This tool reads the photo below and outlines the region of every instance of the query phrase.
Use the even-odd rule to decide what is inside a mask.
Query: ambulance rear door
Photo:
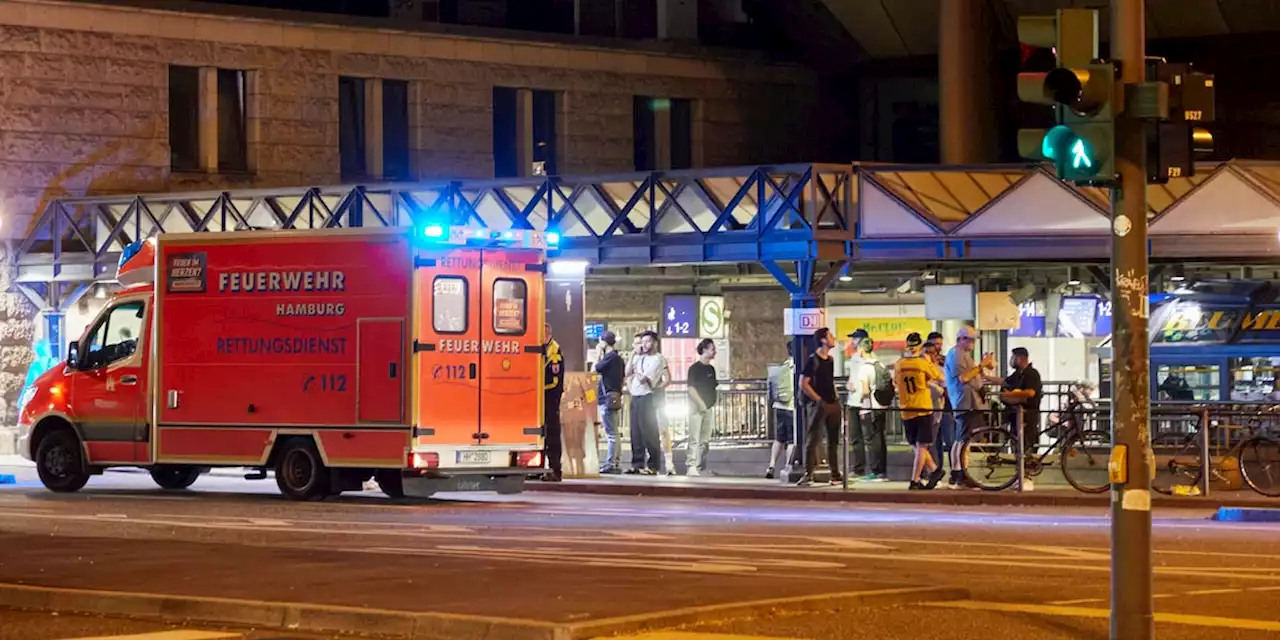
[[[454,447],[474,445],[480,422],[480,336],[484,320],[482,316],[481,276],[482,250],[443,246],[439,249],[419,250],[415,262],[416,307],[423,311],[417,315],[417,333],[414,347],[418,366],[415,445]]]
[[[542,429],[542,352],[544,305],[544,259],[541,251],[515,248],[485,248],[483,254],[481,282],[480,429],[478,436],[483,444],[525,446],[538,444]]]

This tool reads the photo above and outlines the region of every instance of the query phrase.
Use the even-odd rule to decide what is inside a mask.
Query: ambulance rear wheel
[[[313,443],[307,439],[295,439],[284,444],[276,463],[275,472],[278,487],[282,494],[293,500],[315,501],[322,500],[330,494],[329,481],[329,473]]]
[[[201,470],[197,467],[193,467],[178,465],[165,465],[150,469],[150,476],[156,484],[165,490],[180,490],[188,488],[199,478]]]
[[[36,459],[38,476],[44,486],[54,492],[67,493],[78,491],[87,484],[89,476],[84,464],[83,450],[77,436],[69,429],[60,429],[50,433],[41,440],[37,448]]]

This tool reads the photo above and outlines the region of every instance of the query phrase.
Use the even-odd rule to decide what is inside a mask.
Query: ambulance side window
[[[524,280],[518,279],[499,278],[495,280],[493,288],[493,330],[497,335],[516,336],[524,335],[526,331],[527,299],[527,285]]]
[[[125,303],[112,308],[93,330],[86,340],[83,358],[85,368],[96,368],[131,356],[137,349],[139,339],[142,332],[145,304],[140,301]]]
[[[433,281],[432,307],[433,329],[436,333],[447,334],[460,334],[466,332],[468,325],[468,284],[465,278],[458,276],[437,276]]]

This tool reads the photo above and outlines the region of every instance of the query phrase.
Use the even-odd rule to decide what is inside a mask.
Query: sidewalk
[[[556,484],[534,482],[526,485],[527,491],[604,495],[749,500],[790,500],[827,502],[996,506],[1038,506],[1105,507],[1111,503],[1109,493],[1085,494],[1065,486],[1037,484],[1034,491],[1019,493],[1013,489],[997,492],[974,490],[949,490],[942,486],[932,491],[907,491],[907,482],[867,483],[850,483],[847,490],[838,485],[793,486],[778,480],[728,477],[638,476],[611,476],[591,479],[572,479]],[[1280,499],[1267,498],[1250,491],[1219,491],[1203,497],[1167,496],[1153,493],[1152,503],[1154,507],[1213,510],[1225,506],[1280,508]]]

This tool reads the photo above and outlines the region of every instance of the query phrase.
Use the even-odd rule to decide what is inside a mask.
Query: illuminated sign
[[[1275,342],[1280,340],[1280,308],[1204,307],[1197,302],[1179,301],[1162,308],[1154,319],[1152,340],[1157,343],[1256,342]]]
[[[664,298],[662,320],[663,324],[663,337],[689,338],[696,337],[697,328],[695,321],[698,304],[698,297],[691,295],[666,295]]]
[[[1009,329],[1008,337],[1023,337],[1034,338],[1045,337],[1046,329],[1045,305],[1043,301],[1028,300],[1019,305],[1019,326],[1015,329]]]
[[[858,328],[865,329],[873,340],[877,348],[900,349],[905,347],[905,337],[911,333],[918,333],[925,339],[934,329],[933,323],[925,318],[915,317],[885,318],[862,318],[840,317],[835,320],[835,330],[841,341]]]

